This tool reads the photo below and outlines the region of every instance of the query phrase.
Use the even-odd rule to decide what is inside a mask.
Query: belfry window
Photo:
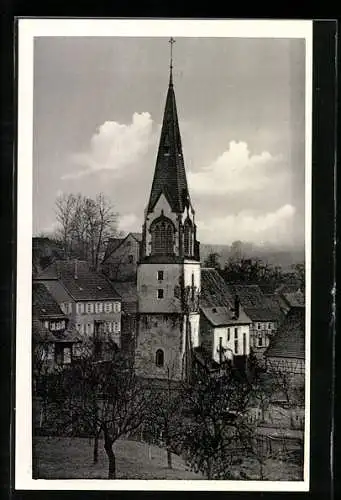
[[[156,366],[161,367],[165,366],[164,365],[164,353],[162,349],[158,349],[156,352],[155,361]]]
[[[187,218],[184,224],[184,252],[186,256],[191,256],[192,254],[193,237],[193,233],[192,222],[188,219]]]
[[[171,221],[165,217],[157,219],[151,226],[151,231],[152,241],[151,250],[153,255],[158,254],[165,254],[169,255],[174,253],[174,227]]]

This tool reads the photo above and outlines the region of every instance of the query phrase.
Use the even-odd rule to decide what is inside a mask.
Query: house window
[[[54,330],[52,331],[56,330],[56,326],[55,322],[51,322],[51,330]]]
[[[174,288],[174,297],[179,298],[180,298],[180,286],[176,285]]]
[[[48,329],[49,327],[49,322],[47,321],[44,322],[44,327]]]
[[[261,335],[258,339],[258,347],[262,347],[263,345],[263,339]]]
[[[72,312],[72,303],[69,303],[68,306],[68,313],[71,314]]]
[[[87,313],[91,313],[92,305],[91,303],[87,303],[86,307],[86,311]]]
[[[162,281],[164,278],[164,272],[163,270],[159,270],[157,273],[157,277],[158,281]]]
[[[155,361],[156,366],[161,367],[165,366],[164,365],[164,353],[162,349],[158,349],[156,352]]]
[[[243,336],[243,355],[246,355],[247,353],[247,345],[246,338],[246,334],[244,331]]]
[[[270,322],[268,325],[268,329],[271,330],[272,329],[272,325]]]
[[[99,302],[98,305],[98,313],[102,313],[103,311],[103,303]]]
[[[110,333],[112,333],[112,322],[108,322],[107,325],[107,331]]]
[[[235,354],[238,354],[238,340],[235,340],[234,344],[234,348]]]
[[[121,306],[120,302],[117,302],[113,304],[114,308],[115,313],[116,312],[120,312],[121,308]]]
[[[104,310],[106,313],[110,313],[112,310],[112,303],[105,303],[104,306]]]
[[[128,254],[128,262],[129,264],[133,264],[134,262],[134,257],[131,253],[129,256]]]
[[[235,328],[234,331],[234,338],[237,339],[238,339],[238,328]]]
[[[227,341],[230,341],[230,328],[228,328],[227,331]]]
[[[259,322],[257,326],[258,330],[262,329],[261,328],[261,324]]]
[[[114,330],[115,332],[119,332],[120,330],[119,322],[114,322]]]
[[[164,290],[162,289],[158,289],[157,292],[157,298],[159,299],[163,299],[164,297]]]
[[[150,231],[151,231],[151,250],[152,254],[174,254],[174,227],[171,221],[165,217],[161,217],[152,223]]]

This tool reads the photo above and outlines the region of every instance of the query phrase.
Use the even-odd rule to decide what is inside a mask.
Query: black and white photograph
[[[18,243],[16,363],[16,487],[23,489],[106,489],[258,491],[309,491],[310,354],[312,21],[235,21],[20,19],[18,31]]]

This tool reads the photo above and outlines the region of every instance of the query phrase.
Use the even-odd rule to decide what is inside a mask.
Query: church
[[[144,215],[139,261],[137,267],[137,324],[135,354],[135,366],[137,375],[142,377],[179,380],[189,376],[192,350],[199,345],[199,299],[201,284],[200,254],[194,208],[191,201],[186,175],[173,81],[172,48],[174,40],[170,39],[171,52],[169,82],[154,175],[149,198]]]

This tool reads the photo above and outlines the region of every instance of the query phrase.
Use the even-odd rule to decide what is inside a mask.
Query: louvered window
[[[174,227],[171,221],[165,218],[154,223],[151,228],[152,240],[152,254],[165,254],[169,255],[174,253]]]

